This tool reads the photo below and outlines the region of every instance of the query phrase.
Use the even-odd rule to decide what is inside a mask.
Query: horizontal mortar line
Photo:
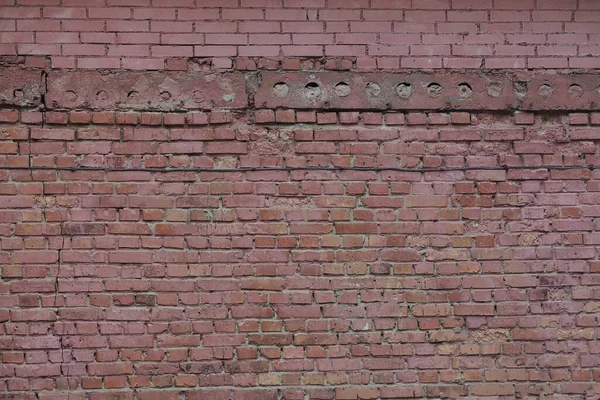
[[[450,167],[428,168],[410,168],[388,167],[251,167],[229,168],[150,168],[134,167],[130,168],[76,167],[18,166],[0,166],[0,170],[38,170],[61,171],[92,171],[115,172],[162,172],[166,173],[173,172],[225,172],[282,171],[286,172],[301,171],[369,171],[373,172],[384,171],[413,172],[441,172],[464,171],[477,171],[488,170],[492,171],[521,170],[538,170],[542,169],[551,170],[560,170],[585,169],[594,170],[600,168],[600,165],[571,165],[569,166],[504,166],[472,167]]]

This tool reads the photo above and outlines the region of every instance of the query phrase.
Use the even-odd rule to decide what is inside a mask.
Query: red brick
[[[258,123],[264,123],[275,122],[275,115],[273,111],[271,110],[257,110],[255,113],[255,122]]]
[[[570,113],[569,116],[569,124],[572,125],[588,125],[589,121],[589,115],[585,113]]]
[[[535,115],[532,113],[518,112],[514,114],[515,120],[515,124],[520,125],[531,125],[535,123]]]

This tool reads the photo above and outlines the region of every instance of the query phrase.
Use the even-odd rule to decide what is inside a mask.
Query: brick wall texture
[[[360,68],[371,69],[418,68],[600,68],[600,2],[596,0],[0,0],[0,55],[51,55],[53,66],[59,68],[95,68],[164,69],[166,57],[216,57],[226,64],[229,57],[355,57]]]
[[[600,0],[0,0],[0,400],[169,400],[486,399],[597,400],[600,394],[600,75]]]

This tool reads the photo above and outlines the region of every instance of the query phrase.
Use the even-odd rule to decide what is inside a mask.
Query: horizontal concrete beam
[[[420,73],[294,72],[262,72],[261,85],[255,96],[255,106],[263,108],[330,109],[370,109],[383,110],[387,109],[442,110],[499,110],[512,109],[535,110],[584,110],[597,109],[600,102],[600,75],[594,74],[547,75],[537,74],[446,72]]]
[[[76,71],[64,72],[49,72],[46,100],[48,109],[106,109],[115,110],[124,109],[168,111],[172,110],[225,108],[230,109],[246,108],[248,101],[244,75],[240,73],[219,73],[212,71],[207,73],[195,71],[185,72],[117,72],[113,73],[96,71]]]
[[[173,111],[227,109],[245,109],[254,104],[255,108],[323,109],[336,110],[462,110],[587,111],[600,109],[600,74],[588,73],[555,74],[505,71],[482,71],[474,73],[449,71],[431,72],[364,73],[353,71],[288,72],[262,71],[256,73],[205,71],[163,71],[145,72],[123,71],[50,71],[45,78],[40,69],[0,68],[0,106],[42,106],[42,95],[45,94],[44,108],[51,110],[106,110]]]

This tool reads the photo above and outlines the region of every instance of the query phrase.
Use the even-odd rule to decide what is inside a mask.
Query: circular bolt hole
[[[430,97],[435,97],[433,98],[439,97],[442,93],[442,87],[440,84],[433,82],[435,83],[430,83],[427,87],[427,92]]]
[[[14,90],[13,95],[15,99],[22,99],[24,97],[24,93],[23,90],[19,89],[15,89],[17,90]]]
[[[396,92],[399,97],[405,99],[409,98],[412,93],[412,86],[410,83],[404,82],[399,84],[396,87]]]
[[[334,88],[335,94],[339,96],[340,97],[345,97],[349,95],[351,91],[350,87],[347,83],[343,82],[339,82]]]
[[[458,93],[460,98],[466,99],[470,98],[472,95],[472,90],[471,86],[467,83],[462,83],[458,85]]]
[[[67,101],[72,102],[76,101],[77,97],[77,95],[75,91],[70,90],[66,92],[66,96]]]
[[[309,82],[305,87],[304,93],[306,98],[310,99],[314,99],[320,96],[321,92],[322,92],[320,87],[317,83],[313,82]]]
[[[198,90],[194,90],[192,94],[192,97],[195,103],[200,103],[204,102],[204,96],[202,92]]]
[[[491,82],[487,87],[487,91],[488,95],[494,98],[498,97],[502,94],[503,90],[502,86],[500,83],[496,82]]]
[[[547,83],[544,83],[540,85],[538,89],[538,94],[542,97],[550,97],[552,94],[554,90],[552,86],[551,85]]]
[[[96,93],[96,99],[99,101],[104,101],[108,100],[109,96],[107,92],[103,90],[101,90]]]
[[[371,97],[378,97],[381,92],[381,88],[379,84],[372,82],[371,82],[367,84],[366,89],[367,94]]]
[[[282,97],[286,96],[289,92],[289,86],[284,82],[278,82],[273,86],[273,90],[275,94],[281,97]]]
[[[161,99],[165,100],[169,100],[171,97],[171,93],[167,91],[164,91],[160,93],[160,95]]]
[[[584,89],[579,85],[577,84],[571,84],[568,89],[568,93],[571,98],[579,98],[583,96]]]

